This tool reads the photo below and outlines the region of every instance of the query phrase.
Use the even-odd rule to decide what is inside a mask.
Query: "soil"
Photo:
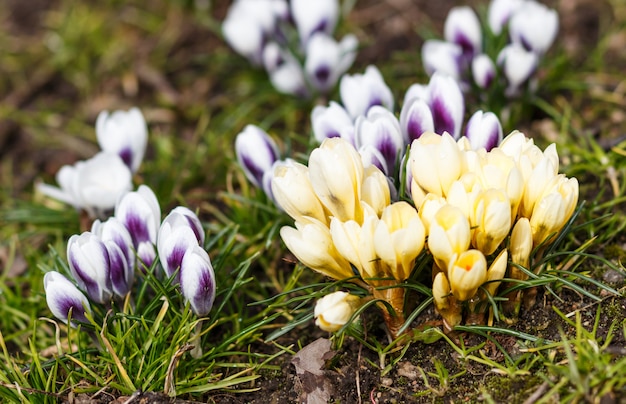
[[[329,402],[354,403],[390,403],[473,402],[486,401],[516,403],[533,403],[547,387],[534,365],[526,372],[509,377],[477,362],[462,358],[444,338],[429,344],[414,341],[405,352],[390,353],[384,364],[399,357],[398,362],[385,374],[381,374],[379,356],[350,337],[327,358],[320,374],[301,373],[290,356],[283,355],[274,362],[282,370],[263,373],[252,385],[238,386],[242,389],[257,388],[253,393],[218,393],[205,398],[205,402],[226,403],[276,403],[305,402],[305,396],[321,384],[330,390]],[[348,21],[352,27],[357,27],[364,46],[355,64],[362,66],[384,60],[398,60],[396,75],[407,78],[422,69],[398,58],[398,52],[413,48],[417,57],[422,42],[416,32],[420,26],[441,34],[443,21],[450,7],[468,3],[459,1],[397,0],[378,1],[367,0],[358,2]],[[593,327],[598,307],[600,311],[597,335],[605,337],[615,320],[620,321],[626,318],[626,298],[608,296],[599,304],[562,287],[553,295],[540,290],[535,308],[523,311],[515,325],[496,324],[552,341],[559,341],[576,330],[558,314],[578,313],[586,329]],[[582,65],[591,48],[596,45],[607,22],[613,19],[608,4],[601,0],[547,1],[559,10],[561,21],[560,40],[573,61]],[[75,152],[69,151],[65,155],[56,150],[51,160],[51,150],[31,148],[31,134],[13,121],[0,122],[0,156],[12,155],[16,171],[22,174],[14,182],[13,193],[17,196],[25,192],[42,172],[52,176],[61,165],[76,160]],[[46,104],[44,100],[61,97],[78,104],[80,98],[72,87],[53,72],[41,70],[26,87],[13,89],[3,102],[26,110]],[[458,334],[453,338],[471,347],[481,346],[473,355],[484,356],[506,367],[506,354],[514,360],[522,355],[525,342],[503,334],[492,333],[489,340],[474,334]],[[38,0],[36,8],[32,3],[10,0],[14,18],[9,29],[25,42],[42,34],[37,27],[42,12],[55,3]],[[65,397],[63,401],[71,403],[188,403],[194,401],[165,397],[156,393],[139,392],[132,397],[90,396]],[[200,94],[185,88],[173,92],[157,73],[144,81],[146,96],[177,97],[184,95],[196,97],[206,96],[216,83],[207,83]],[[310,324],[277,341],[282,345],[306,346],[329,336]],[[623,32],[611,39],[606,56],[607,64],[617,71],[626,69]],[[198,41],[208,40],[206,30],[190,23],[182,41],[191,49],[199,49]],[[386,341],[385,331],[374,325],[382,322],[373,310],[361,319],[379,341]],[[607,271],[595,275],[616,288],[624,287],[623,274]],[[178,116],[183,118],[183,133],[192,133],[196,123],[184,121],[184,105],[175,111],[175,116],[163,115],[162,122],[173,122]],[[619,324],[610,345],[618,356],[623,356],[626,343]],[[626,402],[626,393],[622,391],[602,398],[604,403]],[[615,134],[615,127],[607,129],[605,119],[588,122],[587,126]],[[441,367],[448,371],[448,383],[443,386],[435,375]],[[271,351],[273,346],[260,342],[250,350]],[[419,318],[422,322],[437,319],[432,310]],[[225,15],[225,5],[216,3],[216,15]],[[615,248],[623,252],[626,240],[615,240]],[[485,4],[472,0],[469,4]],[[588,285],[593,293],[600,293]]]

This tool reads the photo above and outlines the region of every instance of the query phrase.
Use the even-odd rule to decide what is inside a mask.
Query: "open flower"
[[[339,291],[327,295],[317,301],[314,311],[315,324],[325,331],[331,332],[335,332],[345,325],[355,312],[361,305],[361,300],[358,296],[352,295],[346,292]]]
[[[147,143],[148,132],[146,123],[143,115],[139,109],[135,107],[127,111],[118,110],[111,113],[107,111],[102,111],[98,116],[96,122],[96,134],[99,145],[103,151],[117,154],[130,169],[133,173],[137,171],[143,159]]]
[[[89,322],[85,313],[91,313],[91,308],[87,297],[71,282],[63,275],[55,271],[45,273],[43,282],[46,295],[46,301],[49,308],[53,315],[67,325],[68,317],[75,320],[85,323]],[[74,322],[70,322],[71,326],[75,326]]]
[[[479,287],[487,281],[487,263],[484,255],[479,250],[469,250],[457,255],[451,260],[447,270],[447,275],[450,285],[451,292],[458,301],[465,301],[471,299],[476,293]]]
[[[117,200],[132,188],[132,176],[130,170],[116,153],[100,152],[90,159],[78,162],[72,166],[68,165],[63,166],[56,175],[57,182],[60,188],[45,184],[39,184],[38,189],[44,194],[69,204],[78,209],[84,209],[92,218],[105,216],[106,212],[114,208]]]

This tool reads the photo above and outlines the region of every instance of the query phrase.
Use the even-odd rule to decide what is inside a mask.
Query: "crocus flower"
[[[494,260],[489,267],[487,271],[487,283],[483,285],[490,295],[494,296],[501,282],[500,282],[504,277],[507,268],[508,262],[507,263],[508,254],[507,250],[503,249]]]
[[[364,168],[373,165],[381,171],[386,174],[391,173],[388,168],[386,159],[381,152],[375,145],[371,144],[364,144],[357,150],[361,156]]]
[[[265,172],[271,169],[274,162],[278,160],[279,156],[278,148],[274,140],[262,129],[257,126],[248,124],[237,136],[235,143],[235,149],[238,162],[243,169],[246,176],[254,185],[260,188],[262,187],[262,179]]]
[[[370,108],[375,105],[381,105],[393,112],[394,100],[391,91],[385,82],[380,72],[376,66],[370,65],[366,69],[364,74],[344,75],[340,82],[340,93],[342,102],[351,117],[355,119],[360,115],[365,115]]]
[[[460,209],[454,206],[447,204],[440,208],[429,223],[428,244],[428,248],[432,254],[438,267],[444,272],[455,255],[457,256],[469,248],[471,237],[470,228],[470,224],[467,218]]]
[[[280,92],[286,94],[296,95],[304,97],[308,96],[308,91],[304,73],[302,66],[295,56],[288,50],[282,47],[275,42],[270,42],[265,47],[263,51],[263,63],[268,73],[273,86]]]
[[[366,145],[373,145],[382,155],[386,160],[387,175],[393,174],[399,154],[404,146],[404,141],[400,125],[395,115],[385,108],[381,106],[374,106],[367,111],[367,116],[359,116],[356,121],[355,126],[355,138],[357,147],[362,147]]]
[[[315,192],[309,178],[309,170],[306,166],[291,159],[287,159],[286,161],[276,164],[272,181],[272,193],[278,206],[279,206],[290,216],[297,222],[303,223],[307,223],[312,219],[327,224],[327,214],[321,202]]]
[[[100,217],[105,215],[107,211],[113,209],[118,198],[132,188],[132,175],[129,169],[117,154],[101,152],[90,159],[77,162],[74,166],[67,165],[63,166],[56,175],[57,182],[61,188],[39,183],[38,188],[44,194],[69,204],[78,209],[84,209],[92,217]]]
[[[128,267],[132,271],[135,261],[134,247],[130,233],[121,221],[114,216],[103,222],[97,219],[92,225],[91,232],[99,237],[104,243],[113,242],[119,248]]]
[[[472,115],[467,124],[465,132],[465,135],[469,141],[472,149],[476,150],[483,148],[489,151],[498,145],[503,140],[503,132],[502,127],[498,118],[493,112],[484,112],[479,110]]]
[[[488,55],[484,54],[479,54],[472,59],[471,66],[472,77],[474,82],[478,87],[482,89],[486,89],[490,87],[494,80],[496,76],[496,68],[494,63]]]
[[[139,245],[143,242],[156,243],[157,233],[161,220],[161,212],[159,203],[153,191],[147,185],[142,185],[134,192],[130,192],[124,195],[118,202],[115,209],[115,215],[124,225],[128,230],[131,236],[135,249],[139,252]]]
[[[308,40],[306,51],[306,58],[304,68],[308,82],[317,90],[322,93],[327,92],[335,86],[338,80],[349,68],[352,64],[356,56],[356,51],[358,44],[357,38],[353,35],[347,35],[339,42],[329,35],[322,32],[317,32]]]
[[[432,113],[427,103],[424,99],[415,97],[411,99],[403,105],[400,116],[400,125],[403,135],[405,144],[411,144],[413,140],[418,139],[424,132],[431,132],[435,131]]]
[[[488,10],[488,24],[494,34],[499,35],[502,31],[503,27],[508,23],[510,18],[521,5],[527,1],[524,0],[491,0]]]
[[[60,273],[55,271],[45,273],[43,281],[47,305],[54,316],[66,324],[71,310],[71,319],[85,323],[89,322],[85,313],[91,313],[91,308],[87,298],[76,286]],[[76,325],[71,321],[72,326]]]
[[[560,173],[559,175],[536,202],[530,220],[530,225],[532,230],[534,247],[544,242],[553,240],[556,233],[560,231],[573,214],[578,200],[579,191],[577,178],[567,178]]]
[[[512,42],[522,45],[526,50],[534,52],[540,55],[545,53],[554,41],[558,32],[559,21],[557,12],[536,1],[525,1],[515,12],[512,16],[509,22],[509,29]]]
[[[361,190],[363,175],[363,164],[360,156],[354,147],[341,138],[328,138],[317,148],[311,152],[309,159],[309,178],[315,193],[324,206],[332,215],[342,220],[349,220],[353,219],[360,221],[362,217],[362,209],[360,204]]]
[[[461,80],[463,71],[462,64],[463,49],[459,45],[441,40],[432,39],[424,42],[421,52],[422,60],[426,73],[431,76],[436,72],[443,73],[452,77],[456,80]]]
[[[125,164],[130,168],[132,172],[136,172],[142,162],[146,147],[148,134],[146,123],[142,113],[138,108],[134,107],[127,111],[118,110],[111,113],[107,111],[102,111],[98,116],[96,122],[96,134],[99,145],[103,151],[118,154]]]
[[[306,0],[291,0],[291,12],[302,44],[306,44],[314,33],[319,32],[330,34],[334,31],[339,14],[339,5],[337,0],[318,0],[314,1]]]
[[[207,316],[213,306],[216,290],[216,281],[214,271],[208,253],[198,245],[192,247],[185,253],[181,263],[180,276],[180,287],[186,302],[189,302],[192,310],[197,316],[202,317]]]
[[[198,245],[198,240],[194,229],[184,214],[173,210],[163,221],[160,226],[157,238],[157,249],[162,268],[167,276],[170,278],[181,265],[185,253],[192,247]],[[205,233],[202,232],[202,238]]]
[[[340,137],[346,130],[345,128],[353,127],[353,120],[345,109],[341,105],[331,100],[328,106],[324,106],[318,105],[313,108],[311,115],[311,119],[314,136],[318,143],[321,143],[325,138]]]
[[[447,272],[447,276],[450,284],[451,291],[457,300],[464,301],[471,299],[476,293],[479,287],[487,281],[487,264],[485,256],[479,250],[468,250],[456,255],[450,262]]]
[[[193,231],[199,245],[202,246],[204,245],[205,237],[205,233],[202,224],[199,219],[195,212],[186,207],[182,206],[176,206],[170,213],[170,215],[179,214],[186,220],[187,224]],[[178,219],[175,220],[178,222]]]
[[[346,292],[338,291],[327,295],[317,301],[314,311],[315,324],[323,330],[330,332],[335,332],[345,325],[355,312],[361,305],[361,300],[358,296],[352,295]]]
[[[509,198],[502,190],[491,188],[480,193],[477,197],[474,203],[474,209],[471,210],[470,215],[472,227],[472,245],[486,255],[490,255],[496,251],[509,233],[512,225],[511,220],[511,211]]]
[[[506,91],[507,96],[515,96],[520,94],[522,87],[530,78],[537,68],[538,62],[538,56],[534,53],[523,48],[520,44],[512,43],[501,50],[498,56],[497,61],[503,72],[508,84]]]
[[[444,26],[444,38],[449,42],[456,44],[461,47],[465,56],[471,57],[476,54],[481,52],[482,48],[482,32],[480,22],[475,12],[468,6],[459,6],[451,9],[446,19]]]
[[[309,223],[303,224],[295,222],[296,228],[285,226],[281,228],[280,233],[282,239],[286,246],[296,257],[301,262],[308,267],[317,272],[337,280],[346,279],[354,276],[349,262],[338,252],[332,239],[328,226],[318,221],[310,221]]]
[[[116,298],[122,299],[127,295],[131,288],[134,281],[134,263],[129,264],[124,253],[120,248],[112,239],[108,241],[103,241],[108,253],[110,268],[111,289]]]
[[[434,127],[436,133],[440,134],[447,132],[457,140],[460,136],[465,107],[463,95],[457,82],[452,77],[436,72],[431,78],[428,85],[429,93],[429,98],[428,102],[433,116]]]
[[[86,292],[90,299],[98,303],[105,304],[109,302],[112,296],[111,272],[111,267],[109,253],[104,243],[95,235],[89,232],[85,232],[80,235],[74,235],[69,239],[67,247],[67,256],[70,269],[73,277],[76,281],[81,289]]]
[[[426,133],[412,143],[410,153],[411,165],[413,180],[422,188],[427,192],[432,192],[440,196],[445,196],[452,183],[458,179],[462,172],[462,154],[453,138],[449,134],[445,133],[441,136],[434,133]]]

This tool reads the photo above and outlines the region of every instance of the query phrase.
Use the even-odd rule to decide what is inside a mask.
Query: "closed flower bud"
[[[334,88],[338,80],[351,66],[356,56],[356,50],[358,45],[358,41],[354,35],[347,35],[339,42],[329,35],[325,33],[318,32],[314,34],[307,43],[306,52],[306,58],[304,67],[308,81],[314,88],[323,93],[327,92]]]
[[[361,276],[366,282],[371,283],[372,279],[381,277],[390,276],[391,274],[384,273],[374,249],[374,233],[376,225],[378,221],[378,216],[371,215],[366,217],[362,225],[353,220],[349,220],[345,222],[332,217],[330,228],[330,232],[333,243],[340,255],[346,259],[357,269]]]
[[[358,148],[368,145],[372,145],[382,154],[385,159],[387,169],[386,174],[391,176],[395,171],[396,162],[399,154],[404,146],[404,141],[400,125],[395,115],[385,108],[380,106],[374,106],[368,110],[367,115],[358,117],[355,124],[356,134],[356,144]]]
[[[69,204],[78,209],[84,209],[92,218],[104,216],[106,212],[114,208],[116,200],[132,188],[132,175],[129,169],[117,154],[104,152],[100,152],[90,159],[85,161],[81,161],[72,166],[63,166],[57,174],[57,181],[61,188],[39,183],[38,189],[44,194]]]
[[[493,61],[488,55],[484,54],[476,55],[472,60],[471,66],[472,76],[474,82],[479,88],[484,89],[488,89],[491,85],[496,76],[496,67]]]
[[[471,299],[476,293],[479,287],[487,281],[487,263],[484,255],[479,250],[469,250],[457,255],[449,263],[447,274],[451,290],[456,299],[460,301],[465,301]]]
[[[181,265],[184,255],[191,247],[199,245],[199,243],[195,233],[184,215],[178,212],[172,211],[164,220],[159,229],[157,240],[157,249],[161,265],[167,277],[171,277]]]
[[[269,42],[263,50],[263,62],[272,84],[276,90],[282,93],[304,97],[308,96],[308,91],[302,66],[293,54],[287,49],[283,48],[275,42]]]
[[[335,332],[345,325],[355,312],[361,305],[361,300],[358,296],[352,295],[346,292],[339,291],[327,295],[317,301],[314,311],[315,324],[323,330],[330,332]]]
[[[534,168],[530,174],[526,179],[526,185],[524,190],[520,212],[522,216],[530,218],[536,202],[546,191],[546,189],[552,185],[557,175],[558,166],[555,167],[554,162],[548,157],[544,157]]]
[[[401,201],[388,206],[383,212],[375,230],[374,239],[374,244],[377,256],[390,268],[395,279],[400,282],[405,281],[412,273],[415,260],[423,249],[426,235],[424,227],[415,209],[409,203]]]
[[[486,255],[490,255],[495,252],[507,236],[511,228],[511,207],[509,199],[502,190],[491,188],[480,193],[474,203],[474,209],[470,212],[471,216],[471,222],[473,229],[472,245]]]
[[[377,216],[381,214],[384,208],[390,204],[391,198],[391,191],[388,179],[386,175],[374,166],[369,166],[364,169],[364,177],[362,185],[362,192],[361,201],[366,203],[375,211]]]
[[[65,276],[55,271],[45,273],[43,280],[47,304],[53,315],[64,323],[67,324],[71,311],[71,319],[85,323],[89,323],[86,314],[91,312],[91,308],[87,297],[71,282]],[[70,322],[71,326],[75,326],[74,322]]]
[[[334,31],[339,14],[339,5],[337,0],[318,0],[314,1],[306,0],[291,0],[291,12],[302,43],[306,44],[314,33],[319,32],[330,34]]]
[[[359,147],[358,151],[362,159],[363,164],[364,168],[371,166],[375,167],[386,176],[389,172],[386,159],[382,154],[381,151],[371,144],[366,144]]]
[[[507,263],[508,255],[507,250],[503,249],[489,267],[487,271],[487,282],[484,286],[490,295],[495,296],[498,288],[506,272],[508,261]]]
[[[462,154],[453,138],[449,134],[445,133],[440,136],[433,133],[426,133],[412,143],[410,152],[411,166],[413,179],[424,191],[434,193],[440,196],[446,196],[451,184],[459,178],[462,173]]]
[[[479,110],[472,115],[466,126],[465,135],[469,140],[472,149],[476,150],[483,148],[489,151],[498,145],[502,141],[503,135],[502,127],[498,118],[493,112],[485,112]]]
[[[331,101],[328,106],[323,106],[319,105],[314,107],[311,114],[311,119],[314,136],[317,142],[321,143],[325,138],[340,137],[344,128],[353,126],[353,122],[352,119],[346,110],[339,104],[333,101]]]
[[[113,242],[119,248],[122,255],[127,264],[129,271],[133,271],[135,266],[135,257],[134,248],[131,235],[121,221],[115,217],[111,217],[103,223],[97,219],[92,225],[91,232],[97,236],[106,244],[109,242]]]
[[[341,138],[330,138],[323,141],[322,145],[311,152],[309,159],[309,178],[316,195],[331,215],[343,220],[349,220],[353,219],[358,221],[362,220],[362,210],[360,205],[361,193],[361,186],[363,178],[363,164],[360,156],[354,147]]]
[[[193,231],[199,245],[202,246],[204,245],[205,237],[205,233],[202,224],[199,219],[195,212],[186,207],[182,206],[177,206],[172,210],[168,216],[172,215],[175,216],[174,222],[180,222],[181,215],[186,223]],[[165,220],[168,220],[167,216]]]
[[[311,184],[309,177],[309,170],[306,166],[288,158],[286,161],[276,164],[272,181],[272,193],[277,204],[290,216],[297,222],[303,223],[307,223],[312,220],[318,221],[324,224],[328,223],[327,215],[323,206],[315,192]]]
[[[104,243],[95,235],[89,232],[85,232],[80,235],[74,235],[69,239],[67,247],[67,258],[72,275],[80,288],[88,294],[89,298],[98,303],[105,304],[111,300],[112,294],[112,289],[110,273],[110,260],[108,251]]]
[[[465,108],[463,95],[457,81],[450,76],[440,73],[435,73],[431,78],[428,86],[429,90],[429,105],[433,115],[433,120],[435,133],[442,134],[447,132],[455,139],[460,138]]]
[[[553,183],[536,202],[530,220],[530,224],[533,235],[533,243],[535,247],[544,242],[550,242],[555,237],[555,233],[559,232],[570,218],[574,212],[578,199],[579,191],[577,178],[567,178],[561,174],[553,181]]]
[[[418,212],[421,220],[424,225],[426,231],[426,235],[430,233],[430,223],[434,221],[436,213],[447,203],[446,199],[433,193],[428,193],[423,199],[419,207]]]
[[[461,323],[462,319],[461,307],[457,303],[451,292],[450,284],[445,273],[443,272],[438,272],[434,277],[432,289],[435,306],[440,315],[443,317],[444,327],[447,331],[451,330],[455,326]]]
[[[444,38],[449,42],[459,45],[463,50],[464,55],[472,56],[482,51],[482,32],[480,22],[475,12],[468,6],[459,6],[451,9],[446,19],[444,26]]]
[[[215,274],[209,256],[205,250],[199,246],[195,245],[188,250],[184,255],[181,265],[180,276],[180,285],[181,291],[186,301],[189,302],[192,310],[197,316],[202,317],[207,316],[212,307],[215,298],[216,290]]]
[[[448,204],[439,209],[430,223],[428,237],[428,248],[432,254],[439,268],[445,270],[453,256],[458,255],[465,251],[469,248],[471,236],[469,222],[467,218],[459,208]]]
[[[103,151],[117,154],[130,169],[133,173],[137,171],[143,159],[147,143],[148,132],[146,123],[142,113],[139,109],[135,107],[127,111],[118,110],[110,114],[108,111],[102,111],[98,116],[96,122],[96,134],[98,143]]]
[[[129,292],[134,281],[134,262],[131,267],[119,246],[114,241],[110,240],[108,241],[104,241],[108,254],[110,266],[110,271],[111,287],[112,291],[117,298],[123,299]]]
[[[368,110],[375,105],[382,105],[392,112],[394,105],[394,99],[390,89],[385,82],[380,72],[376,66],[370,65],[366,69],[364,74],[344,75],[340,81],[340,93],[342,102],[349,114],[354,119],[361,115],[366,115]]]
[[[459,45],[441,40],[430,39],[425,41],[422,47],[421,53],[424,69],[428,75],[432,76],[437,72],[449,76],[455,80],[460,80],[462,76],[462,65],[463,50]]]
[[[119,200],[115,209],[115,215],[124,225],[128,230],[131,236],[135,249],[139,252],[139,244],[145,242],[156,243],[157,233],[161,220],[161,212],[159,203],[153,191],[148,186],[142,185],[136,191],[127,193]]]
[[[504,26],[508,23],[511,16],[526,0],[491,0],[488,10],[488,24],[494,34],[500,35]]]
[[[528,269],[530,255],[533,245],[532,232],[529,220],[528,218],[523,217],[518,219],[512,230],[509,244],[509,248],[512,262]]]
[[[249,181],[253,183],[257,188],[262,188],[262,179],[265,172],[271,169],[274,162],[278,160],[279,156],[278,147],[272,138],[262,129],[254,125],[249,124],[237,135],[235,143],[235,149],[238,161]]]
[[[543,4],[533,1],[525,1],[515,12],[512,16],[509,23],[509,30],[511,39],[513,43],[518,43],[528,50],[540,54],[545,53],[554,41],[558,32],[559,24],[558,15],[556,11],[547,7]]]
[[[424,133],[434,131],[434,125],[432,113],[429,106],[424,99],[417,98],[413,98],[403,105],[400,115],[400,125],[403,135],[405,144],[411,144],[413,140],[417,139]]]
[[[144,273],[146,269],[152,267],[157,256],[157,252],[154,244],[150,241],[143,241],[138,244],[137,250],[137,256],[143,267],[141,268]]]

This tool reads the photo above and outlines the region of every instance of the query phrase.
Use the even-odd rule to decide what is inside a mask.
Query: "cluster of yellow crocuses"
[[[295,221],[295,227],[282,227],[281,236],[290,251],[304,264],[312,269],[337,280],[350,278],[363,286],[379,301],[390,332],[394,336],[404,322],[405,289],[401,285],[409,278],[425,246],[430,254],[425,253],[420,257],[433,260],[433,296],[438,312],[442,315],[446,330],[462,322],[463,307],[475,307],[487,292],[494,295],[508,268],[510,278],[522,279],[525,274],[509,262],[526,267],[533,247],[549,243],[573,214],[578,200],[578,182],[559,173],[559,160],[554,143],[543,151],[521,132],[513,132],[497,147],[488,152],[483,149],[473,151],[464,137],[457,141],[447,134],[426,133],[412,143],[408,157],[406,171],[412,201],[392,201],[393,190],[387,177],[374,166],[364,167],[361,157],[351,144],[340,138],[329,138],[310,154],[308,167],[292,160],[276,165],[271,189],[277,202]],[[325,327],[333,331],[339,328],[334,325]],[[353,304],[339,306],[355,308]]]

